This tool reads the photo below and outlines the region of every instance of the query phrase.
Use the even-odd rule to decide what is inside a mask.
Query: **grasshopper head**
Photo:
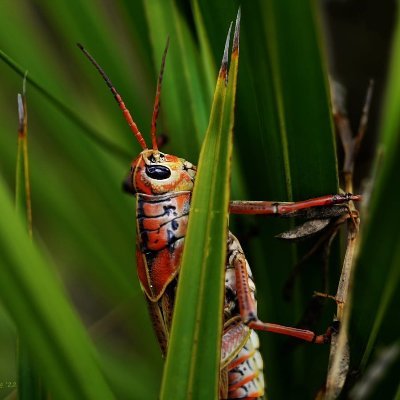
[[[192,191],[196,172],[196,167],[189,162],[181,158],[171,155],[163,153],[158,150],[150,149],[146,149],[133,161],[130,172],[124,184],[125,190],[132,194],[141,193],[151,195],[161,195],[169,192],[186,191]]]
[[[134,194],[139,193],[151,195],[158,195],[170,192],[185,191],[192,191],[196,171],[196,167],[189,162],[175,156],[162,153],[158,149],[156,133],[156,126],[160,105],[161,87],[166,56],[170,39],[167,39],[167,43],[163,54],[160,73],[158,79],[152,119],[151,128],[152,149],[148,149],[146,142],[129,112],[124,103],[121,96],[113,85],[111,81],[96,61],[82,45],[78,44],[78,46],[88,58],[96,68],[106,83],[120,107],[129,126],[138,142],[143,150],[139,155],[132,163],[131,170],[124,184],[124,189],[128,192]]]

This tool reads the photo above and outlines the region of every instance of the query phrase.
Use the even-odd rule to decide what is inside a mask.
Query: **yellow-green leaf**
[[[218,397],[219,377],[220,349],[222,330],[222,315],[224,292],[224,267],[226,256],[230,169],[235,96],[238,65],[238,40],[240,17],[240,10],[237,19],[230,70],[228,75],[228,48],[230,36],[229,30],[223,59],[215,91],[208,128],[201,152],[189,219],[189,223],[182,262],[171,335],[163,379],[161,398],[165,400],[173,398],[177,400],[192,399],[213,399]]]

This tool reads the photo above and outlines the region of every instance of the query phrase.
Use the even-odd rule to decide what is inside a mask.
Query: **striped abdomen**
[[[233,234],[229,232],[227,247],[227,254],[225,278],[225,300],[224,315],[225,325],[224,334],[222,340],[222,362],[227,355],[223,353],[226,352],[236,355],[227,364],[225,368],[225,373],[227,377],[226,399],[263,399],[265,387],[263,372],[263,361],[259,349],[259,341],[257,333],[253,330],[249,329],[240,319],[240,314],[237,296],[235,269],[233,265],[234,260],[239,254],[243,255],[243,251],[238,240]],[[253,299],[256,305],[255,293],[256,289],[250,267],[246,259],[246,267],[248,275],[248,283]],[[221,374],[223,377],[224,370]]]
[[[263,399],[264,391],[263,361],[259,349],[259,339],[257,333],[253,330],[251,330],[251,334],[247,341],[238,354],[227,367],[228,373],[228,399]]]

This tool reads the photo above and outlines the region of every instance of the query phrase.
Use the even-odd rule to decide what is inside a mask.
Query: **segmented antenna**
[[[169,45],[169,38],[168,36],[165,49],[162,58],[161,66],[159,75],[158,80],[155,99],[151,125],[151,132],[152,146],[154,150],[158,150],[156,134],[156,127],[158,115],[159,113],[160,103],[161,87],[162,83],[165,64],[166,57]]]
[[[122,99],[122,98],[113,85],[111,81],[101,67],[91,55],[81,44],[77,43],[77,45],[85,55],[91,62],[95,67],[103,78],[107,85],[111,91],[119,106],[122,111],[125,118],[133,133],[141,146],[144,150],[148,148],[146,143],[142,135],[132,117],[129,111],[126,107]]]

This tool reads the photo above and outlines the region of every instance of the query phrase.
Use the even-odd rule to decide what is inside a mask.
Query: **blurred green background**
[[[74,44],[79,41],[95,56],[120,92],[143,134],[148,138],[157,74],[166,37],[170,34],[171,42],[164,78],[161,112],[158,131],[167,140],[162,150],[196,162],[206,128],[218,68],[229,23],[234,19],[240,1],[113,1],[17,0],[0,2],[0,49],[17,62],[32,78],[85,122],[85,127],[72,121],[28,83],[27,92],[34,242],[60,283],[95,345],[101,368],[116,399],[157,399],[163,364],[135,272],[135,220],[134,199],[122,193],[121,183],[139,149],[105,84]],[[387,368],[375,355],[391,346],[398,351],[399,247],[398,178],[395,173],[399,163],[398,84],[394,65],[400,54],[395,54],[386,102],[381,102],[390,56],[390,43],[395,23],[395,2],[354,1],[262,0],[242,3],[242,23],[232,181],[232,199],[297,200],[338,191],[334,136],[330,116],[327,83],[328,70],[349,89],[348,107],[351,121],[357,124],[368,79],[375,78],[377,91],[372,104],[372,119],[356,170],[358,191],[369,177],[378,142],[386,146],[378,167],[362,254],[355,279],[354,308],[350,335],[352,360],[350,379],[342,398],[347,398],[353,384],[360,383],[371,365],[381,368],[384,379],[369,389],[367,398],[393,398],[398,391],[399,355]],[[290,221],[255,217],[231,217],[231,228],[240,240],[256,278],[261,319],[293,326],[300,321],[314,290],[335,292],[340,266],[340,243],[335,243],[331,260],[329,289],[324,286],[320,259],[315,258],[296,281],[293,299],[289,302],[283,299],[282,288],[295,262],[313,243],[294,245],[280,242],[273,236],[292,226]],[[329,348],[299,344],[271,334],[260,334],[270,399],[312,399],[324,382]],[[12,198],[14,189],[17,130],[17,93],[21,91],[22,79],[9,66],[0,62],[0,176]],[[24,325],[24,314],[13,308],[21,294],[2,288],[0,308],[0,383],[16,381],[16,330],[12,319],[29,335],[30,324]],[[336,309],[328,300],[318,321],[308,326],[324,332]],[[0,268],[11,271],[15,268],[3,247],[0,254]],[[16,398],[15,389],[0,386],[0,398]],[[15,232],[5,216],[0,224],[5,235]],[[44,362],[39,367],[44,386],[49,375]],[[41,295],[51,306],[53,299],[45,290]],[[34,359],[44,352],[36,348],[30,350]],[[60,311],[54,306],[55,322]]]

